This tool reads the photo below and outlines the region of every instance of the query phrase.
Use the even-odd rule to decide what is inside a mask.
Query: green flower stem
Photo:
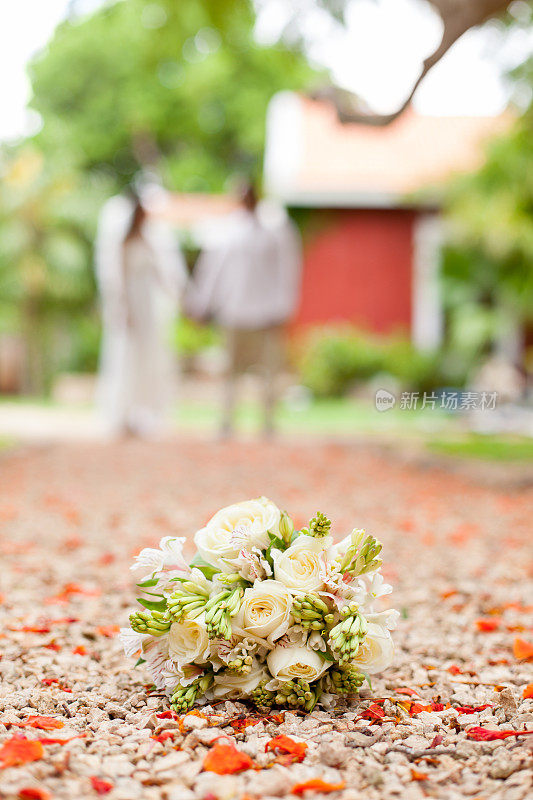
[[[252,668],[253,660],[251,656],[246,656],[242,658],[237,658],[233,660],[228,662],[227,666],[228,670],[235,674],[241,675],[245,675],[250,673]]]
[[[368,625],[364,617],[359,613],[357,604],[351,604],[343,609],[342,613],[345,618],[334,627],[330,632],[329,639],[332,649],[336,654],[340,665],[344,664],[354,659],[357,654],[361,642],[367,634],[368,629]]]
[[[152,612],[147,611],[145,612],[136,612],[131,614],[129,618],[132,629],[138,633],[159,636],[168,632],[172,621],[165,612],[152,611]]]
[[[275,699],[276,704],[281,705],[288,705],[308,711],[312,711],[317,703],[321,693],[318,684],[311,688],[310,684],[302,679],[296,679],[284,683],[277,691]]]
[[[175,690],[171,697],[171,707],[178,713],[183,713],[191,709],[198,697],[202,697],[212,684],[213,680],[212,674],[207,674],[198,679],[188,686],[178,686]]]
[[[372,571],[378,568],[382,562],[378,557],[382,549],[382,545],[372,535],[366,535],[365,530],[354,530],[351,535],[351,544],[340,564],[340,571],[343,573],[347,572],[352,578]]]
[[[295,598],[291,612],[296,622],[303,627],[312,630],[322,631],[332,624],[334,619],[327,604],[316,594],[307,594]]]
[[[329,675],[333,687],[338,694],[356,694],[365,680],[365,676],[359,672],[356,668],[348,665],[340,668],[330,670]]]
[[[230,619],[238,613],[244,592],[243,586],[236,586],[238,587],[225,589],[215,595],[209,599],[205,606],[205,621],[208,634],[210,638],[217,638],[230,639],[232,632]]]
[[[270,709],[274,703],[276,696],[274,692],[268,691],[265,689],[266,681],[264,681],[250,693],[250,698],[260,711],[266,711]]]
[[[208,592],[202,587],[197,584],[190,581],[182,581],[167,601],[167,605],[169,613],[174,621],[179,621],[185,616],[193,618],[199,615],[203,610],[208,600]]]

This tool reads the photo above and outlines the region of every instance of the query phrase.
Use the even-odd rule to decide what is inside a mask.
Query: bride
[[[172,394],[173,372],[172,355],[167,341],[169,324],[177,310],[178,297],[186,281],[185,263],[172,233],[165,224],[150,218],[137,194],[114,196],[105,205],[100,216],[96,245],[96,272],[101,299],[103,323],[103,335],[98,386],[98,400],[109,434],[150,436],[156,434]]]

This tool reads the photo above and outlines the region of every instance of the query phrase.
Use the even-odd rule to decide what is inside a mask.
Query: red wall
[[[413,226],[417,212],[406,210],[379,210],[353,210],[315,211],[307,222],[304,233],[304,267],[301,303],[295,321],[297,326],[338,321],[349,321],[360,327],[379,333],[395,332],[401,329],[409,332],[411,320],[411,286],[413,243]]]

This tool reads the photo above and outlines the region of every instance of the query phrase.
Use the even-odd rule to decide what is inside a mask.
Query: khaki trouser
[[[222,428],[224,432],[230,432],[233,426],[236,401],[237,378],[252,367],[262,378],[261,400],[263,409],[263,419],[264,429],[267,433],[273,431],[273,416],[277,395],[277,379],[284,362],[283,339],[283,326],[277,325],[265,328],[250,330],[226,329],[226,345],[229,363],[225,381]]]

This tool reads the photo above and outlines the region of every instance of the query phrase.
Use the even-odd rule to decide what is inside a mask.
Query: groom
[[[283,339],[284,325],[293,314],[299,297],[301,264],[300,240],[296,228],[283,210],[270,208],[259,202],[254,187],[247,183],[241,190],[238,210],[228,216],[223,237],[213,246],[208,247],[199,258],[186,299],[185,308],[192,317],[202,321],[213,320],[225,330],[228,365],[224,388],[222,434],[228,436],[233,432],[238,377],[251,368],[257,369],[262,379],[263,430],[266,435],[273,433],[273,416],[277,395],[277,378],[283,364]]]

